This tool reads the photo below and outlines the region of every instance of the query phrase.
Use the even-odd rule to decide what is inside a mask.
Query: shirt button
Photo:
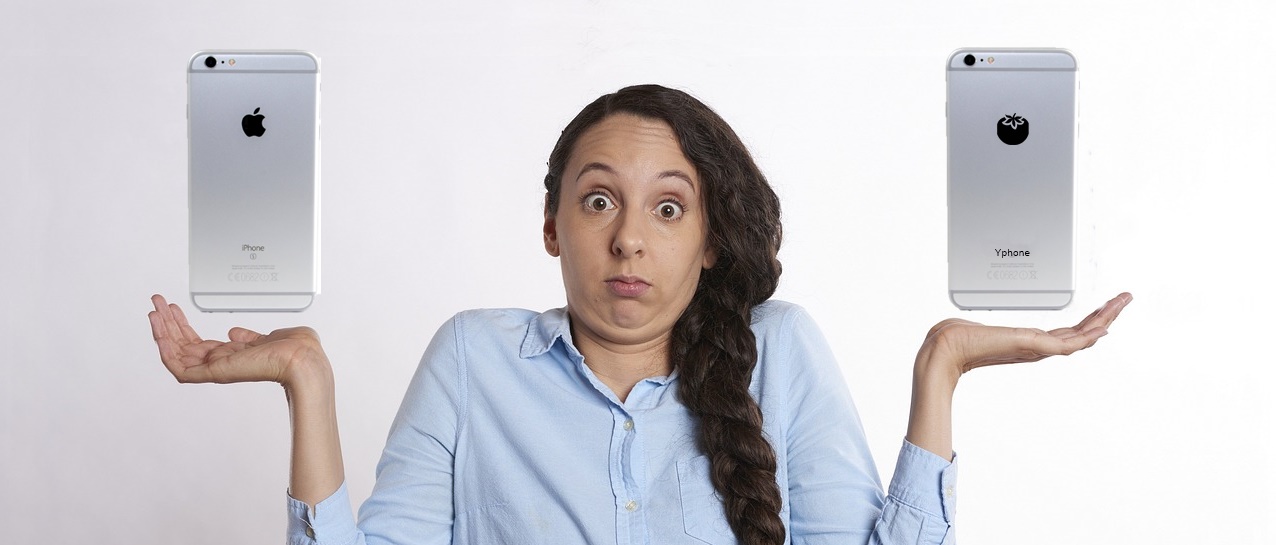
[[[952,487],[948,487],[944,489],[943,493],[946,497],[950,497],[954,495],[954,491]]]
[[[638,504],[635,500],[630,500],[624,506],[626,510],[631,512],[636,510],[638,508]]]
[[[305,530],[305,532],[306,536],[313,539],[315,536],[313,528],[308,526]]]
[[[632,420],[628,420],[624,422],[623,426],[624,430],[628,431],[632,430],[634,426],[634,422]]]

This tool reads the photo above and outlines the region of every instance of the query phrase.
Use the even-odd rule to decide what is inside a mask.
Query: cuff
[[[356,543],[357,529],[351,508],[346,484],[344,482],[333,494],[321,501],[312,510],[307,504],[288,495],[287,500],[288,511],[287,540],[288,545],[346,545]]]
[[[951,462],[904,440],[900,452],[888,492],[896,501],[919,510],[930,516],[940,518],[950,525],[955,521],[957,458],[955,452]]]

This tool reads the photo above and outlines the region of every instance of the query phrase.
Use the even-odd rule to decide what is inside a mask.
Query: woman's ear
[[[706,243],[706,247],[704,253],[702,267],[704,270],[712,269],[716,262],[717,256],[716,249],[712,246]]]
[[[550,256],[554,257],[559,257],[560,253],[556,229],[556,220],[549,212],[547,202],[545,210],[545,214],[543,228],[543,234],[545,249]]]

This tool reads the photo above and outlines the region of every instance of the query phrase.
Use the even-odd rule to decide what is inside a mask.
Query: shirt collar
[[[520,349],[520,357],[525,359],[537,356],[549,351],[556,341],[561,338],[567,346],[572,347],[569,316],[566,307],[562,307],[544,312],[536,316],[529,325],[527,332]]]
[[[570,354],[577,358],[581,368],[584,372],[583,358],[579,353],[573,343],[570,326],[570,317],[565,307],[545,311],[538,315],[530,322],[527,332],[520,348],[520,358],[526,359],[541,355],[549,351],[560,338]],[[662,386],[667,384],[674,380],[680,373],[675,369],[667,376],[651,377],[645,380],[654,384]]]

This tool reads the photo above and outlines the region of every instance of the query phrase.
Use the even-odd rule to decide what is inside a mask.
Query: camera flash
[[[987,62],[990,64],[994,63],[995,60],[994,57],[990,56],[987,58]],[[233,65],[233,60],[231,62]]]
[[[232,58],[227,61],[230,66],[234,66],[235,64],[235,59]]]

